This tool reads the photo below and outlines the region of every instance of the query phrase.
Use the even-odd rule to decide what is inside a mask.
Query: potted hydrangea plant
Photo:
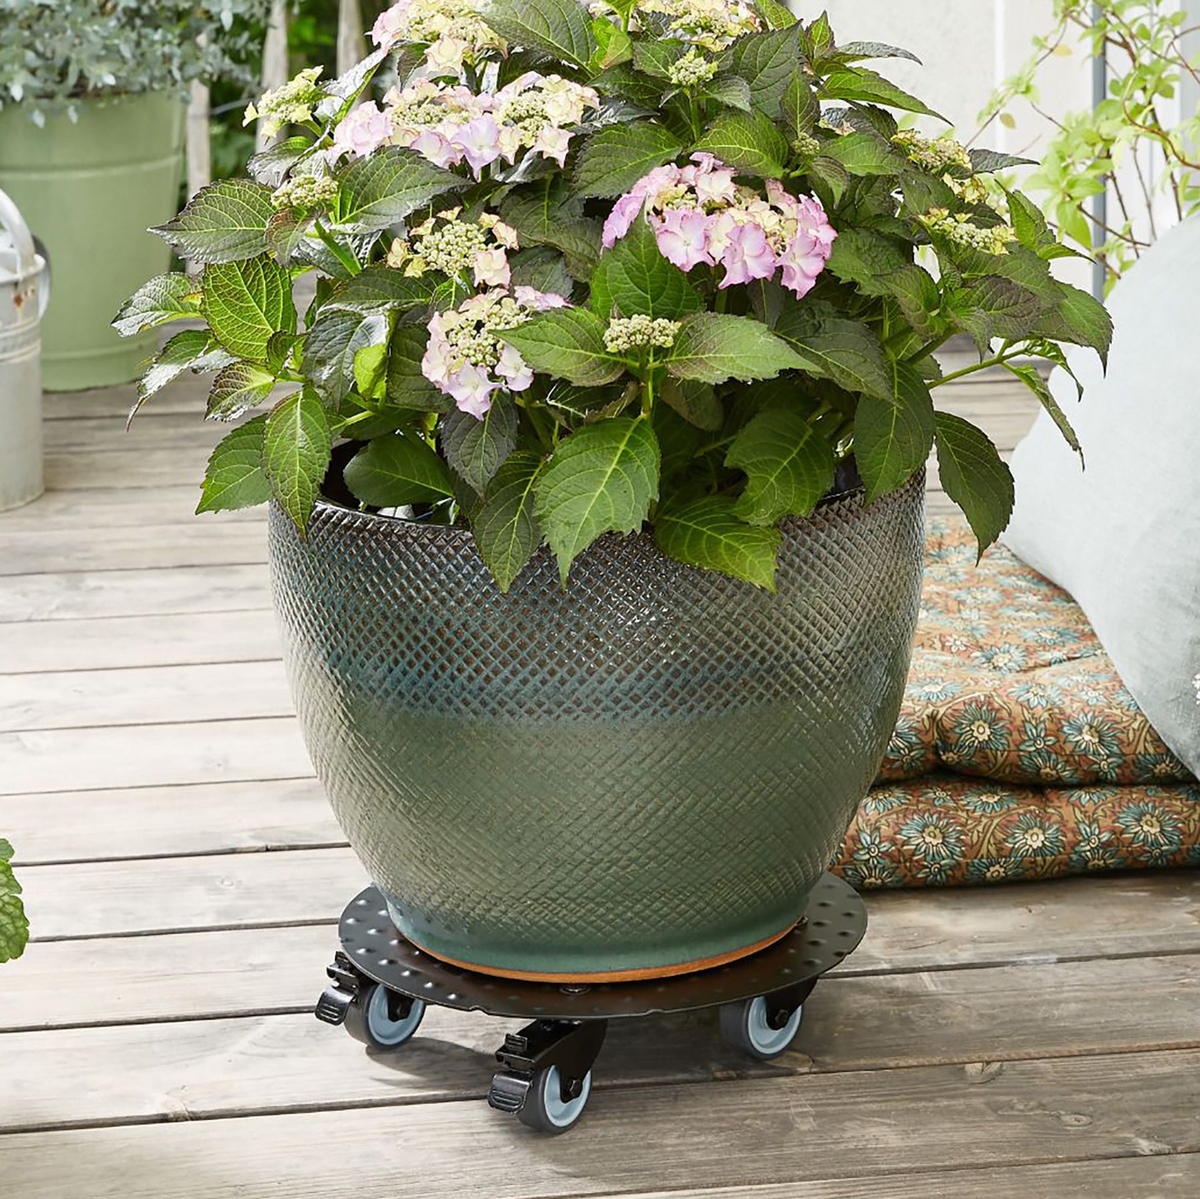
[[[251,177],[212,186],[160,231],[204,273],[158,277],[129,300],[118,323],[140,330],[180,316],[205,323],[170,339],[143,383],[143,399],[185,369],[215,372],[207,416],[238,423],[211,456],[199,512],[273,501],[270,554],[293,691],[311,753],[344,828],[405,934],[443,958],[503,974],[547,979],[640,978],[724,962],[778,937],[796,921],[878,766],[901,699],[920,588],[924,462],[936,449],[943,489],[962,506],[984,548],[1006,524],[1012,477],[983,432],[932,404],[942,377],[932,351],[957,331],[976,338],[984,365],[1006,365],[1052,406],[1030,356],[1061,362],[1060,342],[1106,348],[1111,327],[1101,306],[1049,273],[1062,249],[1033,204],[988,176],[1015,160],[898,128],[896,115],[930,110],[863,63],[905,52],[873,43],[838,45],[824,16],[805,25],[772,0],[622,0],[588,9],[576,0],[402,0],[374,25],[375,53],[335,83],[306,73],[262,104],[297,129],[249,164]],[[317,285],[300,330],[291,284],[309,272]]]
[[[269,0],[214,0],[210,4],[170,0],[145,5],[126,0],[5,0],[0,48],[0,184],[24,211],[48,251],[56,277],[54,301],[43,323],[43,383],[51,391],[129,382],[156,347],[153,336],[141,335],[124,344],[107,324],[113,310],[148,275],[168,269],[169,249],[145,230],[169,217],[178,207],[187,87],[193,79],[228,73],[246,74],[243,64],[252,47],[250,20],[261,20]]]

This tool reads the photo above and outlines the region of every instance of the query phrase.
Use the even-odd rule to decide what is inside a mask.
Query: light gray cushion
[[[1044,412],[1015,451],[1016,509],[1004,541],[1018,556],[1069,592],[1084,611],[1125,684],[1163,739],[1195,774],[1200,774],[1200,710],[1195,679],[1200,671],[1200,219],[1192,218],[1162,237],[1112,291],[1108,305],[1116,327],[1106,378],[1092,351],[1073,351],[1068,358],[1086,389],[1082,403],[1076,402],[1074,384],[1059,370],[1050,387],[1078,433],[1086,461],[1084,469]]]

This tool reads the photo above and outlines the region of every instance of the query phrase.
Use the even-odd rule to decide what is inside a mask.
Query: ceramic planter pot
[[[9,193],[47,249],[54,277],[54,297],[42,325],[42,376],[47,391],[73,390],[127,382],[138,376],[140,364],[157,349],[159,334],[155,329],[125,340],[109,324],[122,302],[149,278],[169,270],[171,251],[164,241],[147,229],[172,219],[178,207],[185,119],[185,104],[170,95],[152,93],[78,101],[78,119],[73,123],[65,113],[48,115],[44,128],[36,126],[18,104],[0,109],[0,187]]]
[[[651,977],[711,966],[765,946],[793,926],[874,776],[898,715],[917,613],[922,559],[923,481],[867,506],[857,492],[827,500],[811,518],[785,521],[777,594],[666,559],[647,536],[605,537],[575,562],[566,592],[549,553],[542,550],[505,597],[498,592],[465,529],[410,522],[319,504],[305,541],[277,508],[270,519],[273,580],[293,692],[309,750],[343,828],[405,935],[440,958],[492,973],[557,981]]]

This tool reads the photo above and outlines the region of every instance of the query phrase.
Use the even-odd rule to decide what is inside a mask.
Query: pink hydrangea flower
[[[657,243],[660,253],[681,270],[688,271],[699,264],[713,265],[713,260],[707,247],[707,240],[710,218],[700,210],[669,209],[655,228]]]
[[[476,253],[472,266],[475,286],[492,287],[507,287],[510,281],[510,270],[504,249],[498,246],[481,250]]]
[[[392,140],[394,129],[390,115],[371,100],[360,104],[339,123],[335,131],[332,152],[332,156],[335,161],[347,154],[357,157],[367,156]]]
[[[758,224],[748,223],[735,226],[729,234],[727,243],[720,261],[725,268],[725,274],[718,287],[722,288],[771,277],[776,270],[776,256],[763,229]]]
[[[457,128],[450,138],[451,144],[463,153],[477,178],[482,168],[499,158],[501,154],[499,139],[500,129],[494,117],[488,112]]]
[[[402,0],[380,14],[374,24],[371,33],[372,40],[379,49],[389,49],[402,39],[408,20],[408,10],[410,6],[407,0]]]

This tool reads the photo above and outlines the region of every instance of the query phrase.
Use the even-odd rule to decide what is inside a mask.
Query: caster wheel
[[[520,1122],[537,1131],[553,1135],[561,1134],[574,1126],[582,1114],[590,1096],[592,1073],[588,1072],[584,1077],[578,1095],[569,1099],[563,1099],[560,1072],[556,1066],[552,1066],[534,1075],[518,1114]]]
[[[398,1048],[410,1040],[419,1027],[425,1011],[425,1003],[419,999],[410,999],[407,1014],[401,1014],[405,998],[388,992],[387,988],[377,983],[371,983],[363,988],[346,1013],[345,1026],[352,1037],[370,1047],[380,1049]]]
[[[761,996],[750,1000],[723,1005],[720,1010],[720,1030],[726,1042],[761,1060],[770,1060],[779,1056],[790,1047],[801,1025],[803,1017],[803,1004],[796,1008],[781,1028],[773,1028],[768,1020],[766,1000]]]

